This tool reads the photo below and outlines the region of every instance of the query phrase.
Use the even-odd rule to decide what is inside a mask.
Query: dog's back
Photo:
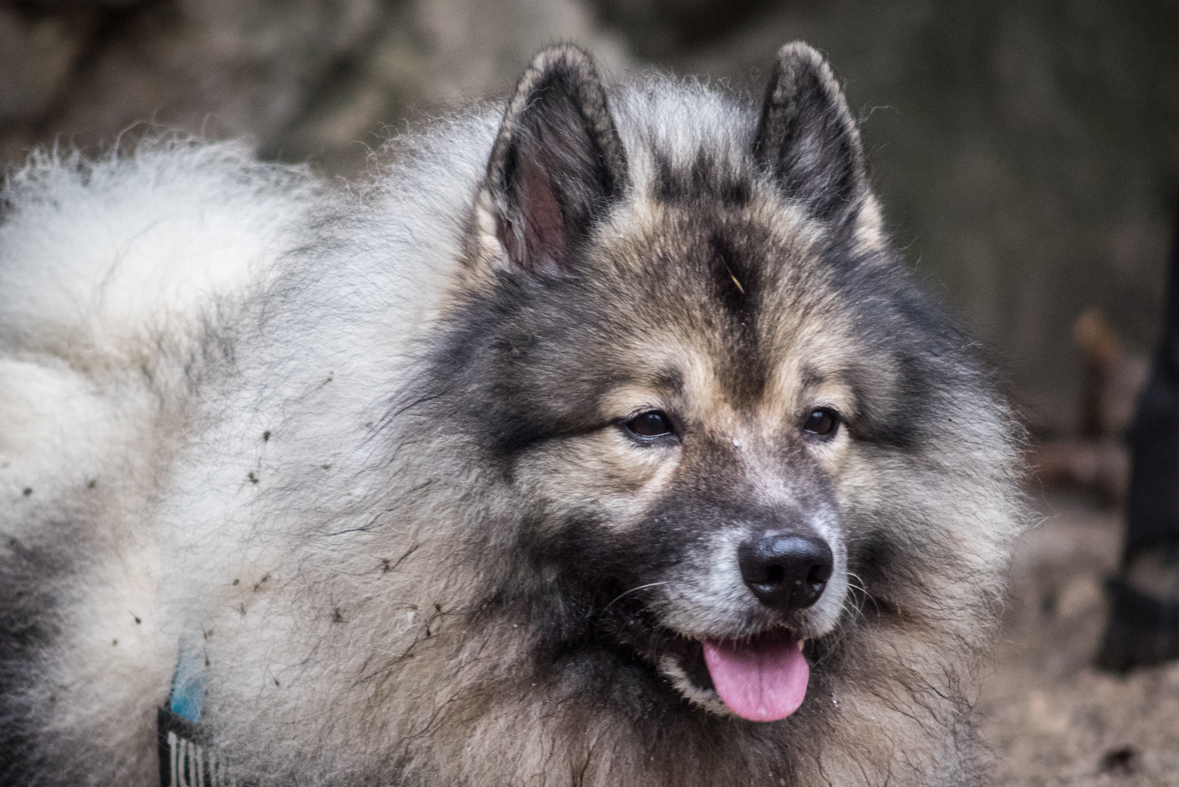
[[[204,323],[266,278],[313,204],[318,188],[302,173],[252,163],[243,148],[172,141],[143,146],[137,154],[88,163],[75,155],[38,154],[8,178],[0,215],[0,490],[0,588],[0,768],[5,784],[81,784],[102,773],[109,783],[146,783],[154,772],[155,719],[149,704],[167,690],[175,646],[157,603],[162,543],[150,511],[168,478],[169,464],[182,440],[194,370],[201,364],[199,340]]]

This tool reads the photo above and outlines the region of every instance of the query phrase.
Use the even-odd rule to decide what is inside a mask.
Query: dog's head
[[[815,648],[854,616],[854,589],[880,572],[880,520],[890,510],[913,513],[922,474],[914,448],[935,439],[930,424],[953,390],[934,354],[955,337],[925,312],[880,238],[878,210],[867,183],[859,134],[829,68],[812,48],[792,43],[780,51],[759,116],[731,105],[728,115],[691,116],[691,101],[665,106],[618,94],[626,109],[616,114],[586,55],[568,46],[542,52],[524,77],[503,118],[471,225],[468,274],[445,365],[462,371],[467,423],[512,494],[527,563],[506,578],[547,633],[544,655],[555,662],[592,647],[621,662],[645,664],[654,687],[673,687],[704,708],[765,722],[790,716],[804,700]]]

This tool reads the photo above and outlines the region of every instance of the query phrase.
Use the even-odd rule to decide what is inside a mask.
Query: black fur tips
[[[608,107],[606,95],[590,56],[574,46],[557,46],[542,51],[533,61],[519,83],[505,113],[487,168],[487,186],[495,216],[496,234],[512,262],[527,271],[563,272],[570,252],[582,240],[610,202],[620,197],[628,185],[628,168],[625,152]]]
[[[856,217],[868,194],[865,161],[859,134],[844,97],[828,64],[816,50],[802,42],[793,42],[780,48],[766,91],[766,95],[753,146],[754,155],[759,164],[770,171],[779,187],[788,198],[801,200],[817,219],[841,225]]]

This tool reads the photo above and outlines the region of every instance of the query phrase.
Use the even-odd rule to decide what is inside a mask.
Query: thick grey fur
[[[970,704],[999,603],[1010,545],[1024,518],[1016,484],[1017,430],[975,345],[917,290],[887,241],[866,177],[859,135],[830,69],[814,49],[795,43],[782,48],[762,107],[715,88],[654,75],[603,88],[588,56],[568,45],[540,53],[509,102],[481,105],[393,141],[369,180],[333,191],[300,169],[256,163],[240,147],[164,140],[96,161],[42,152],[8,175],[0,207],[0,786],[156,785],[155,722],[180,652],[196,653],[205,670],[207,743],[244,785],[366,785],[982,785],[986,770]],[[782,625],[804,640],[811,681],[801,709],[781,722],[755,723],[731,715],[699,671],[699,639],[743,639]],[[734,559],[736,543],[767,526],[819,534],[831,544],[837,570],[814,607],[779,618],[745,590]],[[667,412],[674,432],[651,440],[627,431],[628,418],[652,408]],[[816,406],[840,412],[838,430],[821,436],[805,429]]]

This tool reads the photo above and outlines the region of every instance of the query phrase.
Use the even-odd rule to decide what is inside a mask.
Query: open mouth
[[[690,638],[654,623],[649,612],[636,600],[610,616],[611,634],[645,661],[659,668],[670,658],[688,683],[692,695],[714,693],[731,713],[743,719],[762,722],[775,721],[788,717],[798,709],[805,698],[809,676],[809,665],[802,651],[804,642],[787,628],[772,628],[741,639]]]
[[[704,640],[702,644],[703,656],[716,691],[727,707],[742,718],[754,721],[776,721],[787,717],[795,712],[804,700],[809,678],[809,665],[802,652],[803,641],[796,639],[788,629],[773,629],[743,640]]]

